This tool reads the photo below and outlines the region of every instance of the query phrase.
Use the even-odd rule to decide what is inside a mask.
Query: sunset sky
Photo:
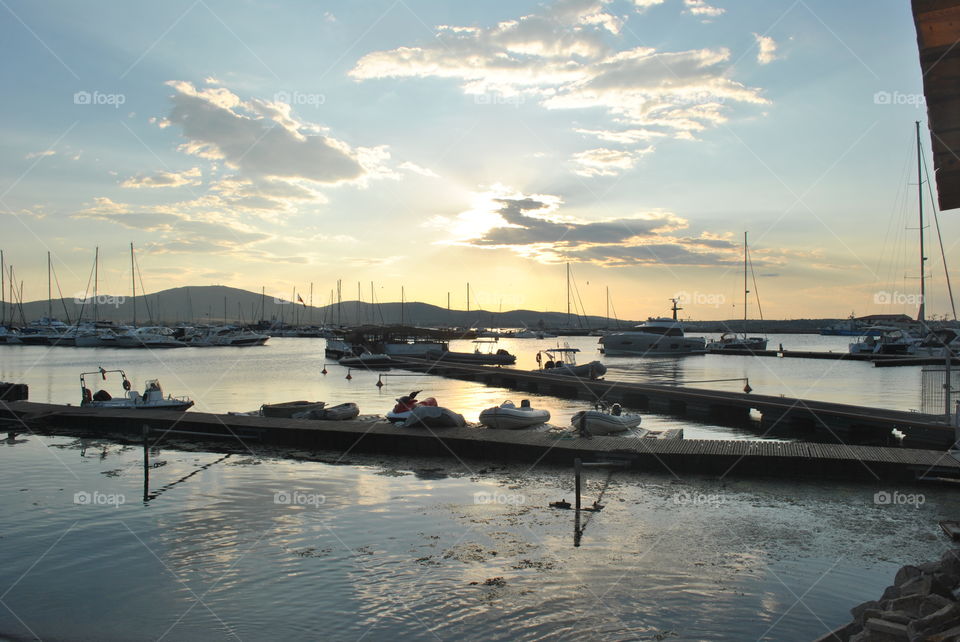
[[[46,298],[46,250],[50,251],[65,296],[85,291],[97,245],[102,258],[100,292],[129,292],[129,243],[134,242],[148,292],[177,286],[222,284],[284,296],[314,288],[314,304],[326,304],[337,279],[343,279],[345,298],[355,298],[357,281],[368,299],[372,280],[378,301],[414,300],[463,308],[469,281],[473,308],[565,310],[567,262],[587,313],[603,315],[607,288],[620,319],[666,314],[671,296],[685,294],[687,315],[701,320],[742,316],[742,234],[748,230],[758,292],[767,318],[824,317],[915,311],[918,279],[914,121],[920,120],[923,145],[929,147],[915,32],[908,1],[643,0],[527,2],[173,0],[165,3],[1,1],[4,100],[0,104],[0,205],[4,256],[31,300]],[[929,315],[949,312],[939,248],[931,235]],[[946,212],[941,222],[948,264],[958,262],[956,212]]]

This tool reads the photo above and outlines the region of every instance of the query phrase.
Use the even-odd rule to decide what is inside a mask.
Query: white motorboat
[[[184,334],[183,340],[188,346],[201,347],[225,346],[242,347],[263,345],[269,340],[269,335],[258,333],[250,330],[228,325],[196,328]]]
[[[373,368],[388,369],[394,365],[396,365],[398,361],[386,354],[363,353],[357,356],[347,356],[338,360],[338,363],[343,366],[357,368]]]
[[[18,330],[5,326],[0,326],[0,345],[9,345],[21,343]]]
[[[706,350],[706,340],[701,337],[685,337],[683,325],[678,319],[677,312],[682,309],[678,305],[678,299],[671,299],[673,318],[651,318],[631,330],[610,333],[600,338],[603,353],[609,356],[675,356],[695,354],[704,354]]]
[[[582,434],[597,435],[604,435],[623,432],[640,426],[642,418],[639,414],[623,413],[619,404],[614,404],[609,411],[602,407],[590,410],[576,412],[571,419],[571,425]]]
[[[869,354],[904,355],[913,354],[920,340],[899,328],[888,326],[872,326],[859,341],[849,344],[848,350],[850,354]]]
[[[304,400],[261,405],[260,412],[260,416],[275,418],[292,418],[296,414],[322,410],[326,403],[322,401],[317,401],[313,402]]]
[[[58,319],[50,317],[42,317],[20,329],[19,339],[24,345],[58,345],[62,346],[73,345],[73,337],[67,334],[69,326]]]
[[[538,351],[536,359],[539,367],[535,372],[541,373],[592,379],[597,379],[606,373],[606,366],[599,361],[595,360],[585,364],[577,365],[576,360],[576,354],[580,349],[567,346]]]
[[[557,335],[541,330],[532,330],[528,328],[514,334],[513,334],[512,338],[521,339],[535,339],[556,338]]]
[[[173,348],[186,347],[186,343],[175,338],[174,333],[170,328],[159,326],[147,326],[132,329],[117,336],[116,347],[133,348]]]
[[[109,409],[143,409],[184,411],[193,406],[194,402],[186,397],[176,397],[170,396],[164,397],[162,388],[158,380],[154,379],[146,382],[143,394],[131,389],[131,385],[123,370],[106,370],[101,367],[98,371],[81,373],[80,378],[82,396],[81,401],[81,407]],[[98,375],[105,381],[109,373],[119,373],[122,380],[123,395],[115,398],[105,390],[101,389],[94,393],[87,386],[86,375]]]
[[[725,333],[718,339],[707,343],[705,347],[708,352],[739,351],[761,351],[766,350],[768,340],[763,337],[750,337],[732,332]]]
[[[960,328],[952,327],[942,327],[933,330],[922,340],[914,345],[912,351],[913,355],[919,357],[946,357],[948,352],[954,357],[960,353]]]
[[[474,352],[456,352],[436,350],[431,350],[426,353],[427,358],[433,360],[441,360],[449,362],[488,365],[513,365],[516,361],[516,356],[503,349],[496,349],[497,338],[480,338],[473,341],[474,347]]]
[[[357,352],[357,348],[341,338],[335,337],[326,337],[325,354],[326,358],[339,359],[349,356],[355,356]]]
[[[497,406],[483,410],[479,416],[480,423],[490,428],[499,429],[520,429],[547,422],[550,418],[550,412],[544,409],[536,409],[531,407],[529,400],[523,399],[519,408],[508,400]]]

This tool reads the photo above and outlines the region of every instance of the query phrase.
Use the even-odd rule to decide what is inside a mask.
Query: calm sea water
[[[590,471],[586,503],[598,498],[607,508],[586,517],[581,546],[575,546],[573,512],[548,508],[549,502],[572,497],[572,471],[563,468],[315,452],[278,453],[256,444],[225,454],[182,442],[150,452],[145,472],[143,449],[97,440],[26,435],[0,443],[0,479],[5,492],[0,511],[0,638],[65,640],[368,639],[559,639],[809,640],[848,620],[850,606],[879,595],[900,565],[931,560],[949,547],[936,522],[960,514],[960,498],[948,488],[758,480],[728,480]],[[170,393],[192,395],[201,411],[249,410],[267,402],[301,398],[359,402],[363,413],[383,413],[403,392],[421,388],[474,421],[479,411],[517,393],[428,376],[388,377],[382,390],[374,385],[378,376],[328,365],[323,376],[323,340],[273,339],[264,348],[186,349],[162,352],[30,347],[0,348],[0,379],[29,383],[33,400],[77,403],[79,371],[122,366],[135,382],[158,376]],[[685,382],[748,376],[755,391],[903,408],[918,406],[918,369],[874,369],[867,364],[707,355],[676,360],[607,359],[608,378]],[[684,426],[688,437],[739,438],[748,435],[733,428],[687,424],[678,419],[645,415],[645,426]],[[782,337],[788,349],[843,349],[845,338]],[[535,349],[557,343],[516,340],[502,345],[521,356],[517,367],[534,367]],[[536,397],[533,405],[550,408],[558,425],[584,402]],[[584,359],[597,358],[594,339],[571,339]],[[694,384],[736,390],[740,381]],[[895,501],[876,503],[875,493],[885,493]]]

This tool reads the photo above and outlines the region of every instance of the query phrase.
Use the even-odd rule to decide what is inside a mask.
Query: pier
[[[761,414],[760,431],[765,434],[802,437],[814,441],[889,445],[895,442],[893,430],[903,433],[903,446],[947,449],[955,443],[955,429],[946,422],[944,416],[794,398],[655,384],[610,381],[603,379],[591,380],[541,372],[508,368],[454,364],[407,358],[402,368],[432,375],[474,381],[488,385],[535,393],[589,401],[602,400],[631,408],[707,422],[738,426],[749,425],[751,410]]]
[[[358,452],[416,456],[456,457],[463,460],[512,461],[569,465],[575,459],[586,461],[616,461],[633,470],[667,475],[704,474],[722,477],[761,476],[822,479],[827,478],[875,481],[960,480],[960,462],[944,451],[854,445],[767,441],[655,440],[609,436],[559,438],[558,433],[500,430],[473,427],[430,430],[397,427],[378,417],[339,422],[268,418],[253,416],[147,410],[109,410],[19,401],[0,405],[0,415],[10,433],[36,432],[117,438],[153,446],[169,438],[222,442],[254,452],[262,444],[343,452]]]
[[[725,349],[708,351],[708,354],[715,355],[747,356],[791,358],[873,362],[875,367],[917,366],[929,365],[943,366],[946,361],[944,357],[917,357],[910,355],[882,354],[853,354],[842,352],[783,350],[744,350]],[[960,366],[960,359],[952,358],[951,365]]]

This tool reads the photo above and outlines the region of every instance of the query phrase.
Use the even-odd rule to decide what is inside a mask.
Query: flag
[[[300,295],[298,293],[297,298],[298,302],[301,303],[305,308],[306,306],[306,305],[304,301]]]

